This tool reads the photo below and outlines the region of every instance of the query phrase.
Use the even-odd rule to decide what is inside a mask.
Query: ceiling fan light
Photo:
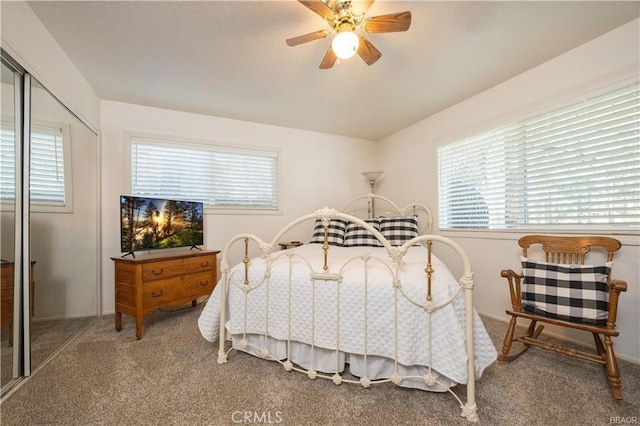
[[[353,32],[349,31],[345,31],[337,34],[334,38],[332,42],[332,48],[337,57],[342,59],[346,59],[350,58],[356,54],[359,44],[359,39],[357,35]]]

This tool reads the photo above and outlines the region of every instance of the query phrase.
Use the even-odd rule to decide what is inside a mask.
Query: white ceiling
[[[377,140],[504,81],[638,17],[640,13],[640,1],[587,1],[515,2],[401,1],[377,0],[369,10],[368,16],[410,10],[413,23],[407,32],[366,35],[382,53],[381,59],[369,67],[357,56],[325,71],[318,68],[331,37],[292,47],[286,46],[285,39],[328,27],[320,17],[295,0],[284,1],[67,1],[29,1],[31,8],[102,99],[145,105],[328,133]]]

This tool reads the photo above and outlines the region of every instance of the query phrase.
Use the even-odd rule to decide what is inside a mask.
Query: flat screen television
[[[131,255],[138,250],[148,250],[178,247],[196,247],[203,244],[204,227],[203,222],[203,203],[197,202],[130,196],[122,195],[120,201],[121,251]]]

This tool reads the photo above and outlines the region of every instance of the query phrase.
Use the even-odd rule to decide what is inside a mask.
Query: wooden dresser
[[[180,305],[190,302],[195,307],[197,298],[210,295],[217,282],[217,255],[219,251],[192,251],[185,253],[156,254],[125,258],[119,257],[112,257],[115,268],[115,329],[120,332],[122,328],[122,314],[126,314],[135,318],[136,328],[136,338],[141,339],[143,335],[143,329],[142,322],[144,317],[151,312],[160,308]]]
[[[12,329],[14,305],[14,262],[5,262],[3,261],[1,265],[1,275],[0,284],[1,304],[0,309],[1,325],[5,325],[8,324],[10,332],[8,334],[9,342],[12,343]]]
[[[1,261],[0,289],[1,302],[0,309],[0,325],[9,325],[8,339],[10,346],[13,341],[13,330],[14,294],[14,262],[6,261]],[[30,315],[33,316],[34,312],[34,294],[35,290],[34,273],[34,269],[35,261],[31,261],[30,268]]]

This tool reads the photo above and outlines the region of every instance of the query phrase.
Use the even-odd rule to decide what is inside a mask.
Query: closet
[[[99,150],[97,132],[79,118],[31,74],[2,50],[0,160],[0,257],[2,265],[2,307],[0,385],[3,398],[23,379],[33,374],[55,356],[59,350],[86,327],[99,314]]]

